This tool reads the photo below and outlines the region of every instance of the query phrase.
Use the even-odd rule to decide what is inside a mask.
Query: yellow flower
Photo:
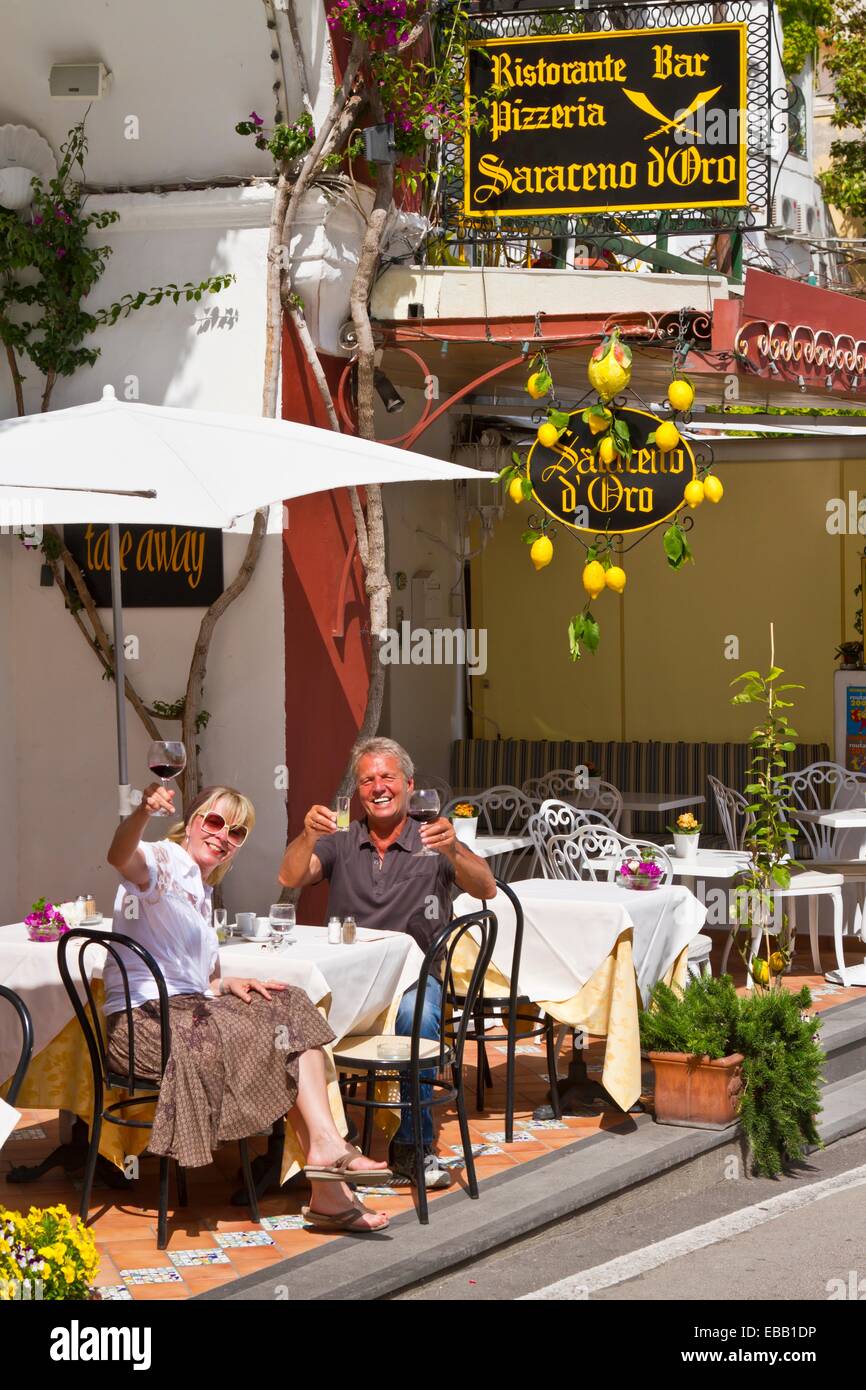
[[[63,1268],[63,1273],[66,1280],[67,1284],[73,1283],[76,1277],[76,1270],[72,1264],[67,1263]]]
[[[691,812],[686,812],[678,817],[677,826],[683,830],[696,830],[699,823]]]

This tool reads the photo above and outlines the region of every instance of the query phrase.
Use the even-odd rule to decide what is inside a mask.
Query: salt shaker
[[[339,916],[333,916],[328,919],[327,934],[327,938],[328,944],[341,944],[342,940],[342,925]]]
[[[357,937],[357,925],[354,916],[347,916],[343,919],[342,928],[342,940],[343,944],[355,944]]]

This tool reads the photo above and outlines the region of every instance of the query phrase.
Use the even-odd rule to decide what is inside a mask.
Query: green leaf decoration
[[[568,427],[570,419],[568,412],[553,409],[549,409],[547,415],[548,421],[561,431]]]
[[[528,529],[522,533],[521,540],[530,546],[534,541],[538,539],[543,535],[542,531],[535,529]]]
[[[533,485],[531,480],[526,477],[521,477],[521,491],[524,499],[527,500],[533,496]]]

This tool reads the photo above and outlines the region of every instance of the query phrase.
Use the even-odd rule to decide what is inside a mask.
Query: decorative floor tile
[[[363,1195],[381,1197],[393,1197],[405,1195],[405,1189],[399,1189],[386,1186],[361,1186],[355,1185],[353,1189],[356,1193]]]
[[[304,1230],[306,1224],[303,1217],[299,1214],[295,1215],[286,1214],[261,1218],[260,1225],[269,1230]]]
[[[475,1143],[471,1145],[473,1157],[486,1156],[493,1154],[503,1153],[505,1151],[496,1143]],[[451,1150],[457,1159],[439,1159],[440,1163],[446,1166],[457,1166],[463,1162],[464,1152],[462,1146],[452,1146]]]
[[[490,1142],[490,1144],[496,1145],[504,1143],[506,1138],[504,1131],[494,1131],[492,1132],[484,1132],[484,1138]],[[532,1143],[536,1142],[531,1135],[525,1132],[515,1132],[513,1142],[516,1143]]]
[[[568,1126],[563,1120],[550,1119],[541,1121],[527,1120],[520,1120],[516,1121],[516,1127],[521,1130],[568,1130]]]
[[[31,1126],[14,1130],[7,1138],[7,1143],[28,1141],[35,1140],[42,1140],[47,1138],[46,1131],[40,1126]]]
[[[222,1249],[231,1248],[257,1246],[271,1246],[275,1243],[266,1231],[254,1231],[250,1232],[221,1232],[215,1233],[215,1240]]]
[[[173,1251],[168,1251],[169,1258],[176,1267],[188,1267],[221,1264],[230,1264],[229,1258],[220,1250],[203,1248]]]
[[[530,1045],[517,1045],[515,1048],[515,1055],[524,1056],[531,1056],[540,1059],[542,1055],[542,1049]],[[503,1046],[498,1046],[495,1050],[499,1053],[507,1056],[507,1047]]]
[[[169,1267],[121,1269],[119,1273],[124,1284],[128,1286],[144,1285],[166,1283],[182,1283],[183,1281],[176,1269]]]
[[[122,1284],[108,1285],[99,1286],[98,1291],[101,1301],[132,1301],[133,1297],[126,1285]]]

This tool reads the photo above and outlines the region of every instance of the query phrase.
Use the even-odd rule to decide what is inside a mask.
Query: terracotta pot
[[[665,1052],[650,1052],[648,1056],[655,1069],[655,1118],[658,1123],[722,1130],[736,1121],[743,1087],[742,1072],[743,1055],[738,1053],[716,1060],[681,1053]]]

